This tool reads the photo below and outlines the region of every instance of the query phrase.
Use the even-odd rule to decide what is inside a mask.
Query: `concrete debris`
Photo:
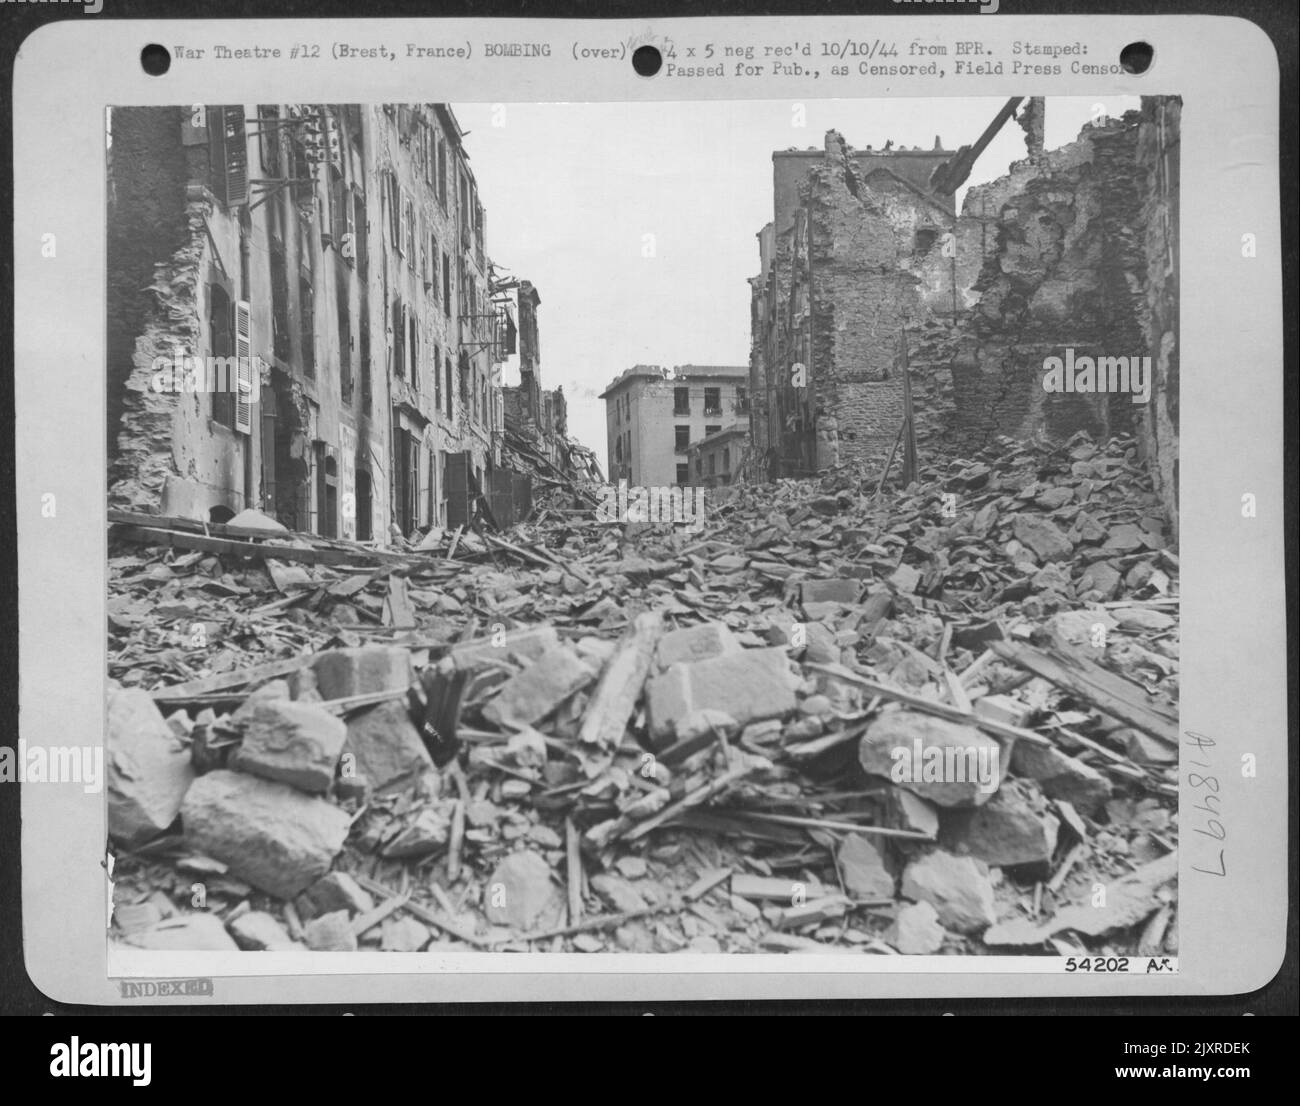
[[[796,683],[789,670],[789,661],[785,650],[777,647],[743,650],[690,664],[679,663],[651,679],[646,690],[650,732],[655,742],[666,743],[675,738],[678,724],[696,710],[716,710],[729,715],[740,725],[769,718],[778,718],[793,711],[797,704],[795,693]]]
[[[328,791],[334,780],[336,766],[349,731],[337,717],[312,703],[297,703],[283,698],[257,702],[246,721],[242,745],[231,755],[229,767],[273,781],[289,784],[305,792],[321,794]]]
[[[563,914],[564,900],[551,878],[551,866],[538,854],[531,851],[520,851],[511,854],[499,863],[492,873],[485,889],[485,913],[488,921],[521,932],[558,925]]]
[[[291,898],[324,874],[343,846],[350,820],[345,812],[321,798],[312,797],[290,786],[220,769],[196,779],[187,792],[180,811],[186,839],[193,849],[226,863],[234,875],[278,898]]]
[[[294,942],[277,919],[268,912],[249,911],[229,921],[228,929],[235,942],[241,949],[259,951],[280,951],[298,948],[298,943]]]
[[[963,933],[979,932],[998,921],[993,890],[987,867],[971,857],[958,857],[941,850],[935,850],[912,862],[905,869],[900,890],[903,897],[913,901],[929,903],[935,910],[940,922],[944,927]]]
[[[346,911],[341,910],[319,916],[306,924],[305,931],[306,945],[313,951],[356,951],[358,947],[357,939]]]
[[[837,853],[837,859],[842,870],[845,889],[852,895],[865,900],[893,899],[895,895],[895,878],[888,869],[880,847],[868,837],[856,834],[850,834],[844,838]]]
[[[1055,851],[1060,822],[1045,810],[1046,803],[1037,792],[1025,787],[1019,780],[1006,784],[989,803],[971,812],[956,812],[946,829],[944,839],[955,853],[972,856],[991,867],[1044,864],[1051,859]]]
[[[1105,802],[1112,794],[1112,784],[1101,772],[1076,758],[1068,756],[1055,748],[1023,742],[1016,745],[1011,758],[1011,768],[1015,774],[1038,782],[1045,795],[1067,801],[1083,813],[1089,813]]]
[[[597,675],[571,648],[562,647],[549,652],[503,684],[495,698],[483,707],[483,716],[495,725],[530,726],[539,722],[579,690],[586,687]]]
[[[658,669],[665,669],[676,663],[691,663],[739,651],[741,646],[728,626],[720,622],[707,622],[699,625],[681,628],[664,634],[658,641],[655,659]]]
[[[1173,897],[1167,889],[1178,877],[1177,855],[1169,853],[1107,884],[1098,891],[1089,890],[1088,897],[1082,902],[1066,906],[1045,923],[1035,924],[1023,918],[1012,919],[989,930],[984,937],[989,946],[1041,944],[1053,935],[1067,931],[1095,937],[1138,925]]]
[[[930,955],[938,952],[948,935],[938,920],[938,913],[928,900],[906,905],[900,909],[894,923],[886,933],[885,940],[901,953],[909,955]]]
[[[178,816],[183,798],[194,778],[189,755],[146,691],[135,689],[109,689],[107,707],[106,787],[108,798],[108,832],[111,837],[128,847],[140,844],[168,829]]]
[[[300,916],[307,920],[319,915],[344,910],[351,915],[366,914],[375,908],[372,896],[360,886],[352,876],[344,872],[335,871],[328,874],[305,890],[296,902]]]
[[[859,758],[865,772],[886,778],[926,800],[943,807],[975,806],[988,801],[1001,781],[1002,745],[975,727],[907,710],[893,710],[882,713],[869,727],[859,746]]]
[[[1131,437],[1052,444],[998,439],[976,456],[923,469],[908,487],[877,492],[879,472],[842,467],[813,478],[719,489],[702,530],[655,523],[603,524],[570,506],[552,506],[501,534],[447,533],[423,550],[386,550],[251,527],[217,550],[143,542],[140,531],[192,534],[166,518],[111,543],[110,602],[110,830],[116,854],[113,937],[270,949],[473,950],[972,953],[1010,946],[1035,954],[1053,951],[1041,928],[1062,917],[1074,933],[1093,934],[1069,912],[1096,884],[1119,885],[1132,864],[1158,863],[1177,843],[1177,747],[1162,739],[1178,704],[1178,565]],[[1097,930],[1109,950],[1136,949],[1150,903],[1174,902],[1168,881]],[[185,850],[138,847],[180,824]],[[302,568],[289,587],[265,561]],[[201,915],[188,898],[197,880],[208,897]]]
[[[389,691],[405,691],[412,680],[409,650],[401,648],[378,646],[370,646],[361,648],[332,650],[322,654],[315,662],[315,677],[319,693],[324,700],[342,699]]]
[[[428,927],[409,915],[384,919],[380,932],[380,947],[383,951],[414,952],[421,951],[432,938],[432,933]]]
[[[127,944],[140,948],[161,951],[237,951],[239,946],[217,916],[201,913],[194,913],[165,920],[147,929],[125,935],[124,939]]]
[[[372,790],[379,792],[411,780],[433,769],[433,763],[418,731],[412,723],[404,701],[390,701],[351,715],[346,723],[346,740],[340,760],[341,777],[361,776]]]

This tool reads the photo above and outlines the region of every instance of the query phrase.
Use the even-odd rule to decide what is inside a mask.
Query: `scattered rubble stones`
[[[109,689],[107,709],[106,786],[108,797],[108,829],[110,836],[128,846],[140,844],[168,829],[178,816],[185,793],[194,779],[189,754],[146,692],[138,689]]]
[[[1013,525],[1014,538],[1029,548],[1040,558],[1045,561],[1054,561],[1066,558],[1073,552],[1073,545],[1067,536],[1050,520],[1037,515],[1027,514],[1018,514]]]
[[[511,533],[441,533],[378,552],[336,539],[330,545],[376,561],[373,575],[291,560],[320,539],[298,534],[270,561],[133,545],[111,561],[110,675],[127,688],[109,751],[143,747],[165,770],[147,779],[116,768],[109,830],[119,846],[113,934],[176,947],[571,950],[699,953],[721,951],[961,953],[1009,946],[1042,955],[1061,925],[1131,952],[1152,910],[1168,913],[1167,953],[1178,928],[1167,852],[1176,841],[1176,748],[1123,724],[1096,700],[1021,669],[998,642],[1074,654],[1148,688],[1165,712],[1178,695],[1178,566],[1131,438],[1061,445],[996,441],[976,458],[924,470],[910,487],[876,498],[876,476],[844,468],[807,480],[733,486],[716,495],[702,532],[649,523],[602,528],[563,500]],[[459,697],[460,754],[436,771],[425,745],[441,692]],[[164,723],[145,689],[199,679],[197,703],[176,698]],[[566,931],[568,891],[579,897],[581,922],[646,910],[615,928]],[[178,822],[189,854],[134,849]],[[208,697],[209,679],[260,662],[269,670]],[[182,889],[201,879],[214,917],[193,923]],[[1087,903],[1096,881],[1112,887],[1122,908],[1101,917]],[[994,737],[995,724],[1035,730],[1050,744]],[[211,645],[201,654],[179,632],[202,620]],[[581,872],[571,888],[567,844],[582,842]],[[939,757],[941,771],[927,778],[926,754]],[[411,893],[410,911],[389,897]]]

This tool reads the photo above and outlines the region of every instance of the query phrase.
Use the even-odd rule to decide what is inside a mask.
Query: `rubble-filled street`
[[[1176,953],[1178,559],[1132,436],[1095,442],[1081,432],[1059,445],[999,439],[973,458],[922,468],[916,483],[878,490],[880,470],[843,465],[815,478],[712,489],[703,525],[597,520],[595,485],[554,486],[512,529],[432,528],[422,540],[386,544],[295,533],[250,508],[223,525],[110,511],[108,779],[115,945],[170,949],[1055,955]]]

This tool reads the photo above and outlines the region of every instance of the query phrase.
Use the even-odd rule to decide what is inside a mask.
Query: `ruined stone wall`
[[[1165,509],[1175,536],[1178,525],[1179,354],[1178,343],[1179,307],[1179,170],[1181,100],[1151,97],[1143,99],[1137,154],[1140,168],[1146,175],[1141,221],[1147,278],[1141,321],[1147,348],[1153,360],[1154,378],[1151,402],[1139,411],[1138,434],[1143,454],[1151,469],[1155,489]]]
[[[970,284],[959,289],[960,310],[944,322],[933,312],[909,336],[919,439],[924,453],[954,456],[980,449],[998,436],[1067,438],[1079,429],[1101,437],[1135,428],[1142,408],[1128,395],[1047,392],[1043,386],[1045,358],[1074,355],[1140,357],[1152,352],[1143,322],[1148,311],[1146,223],[1147,170],[1138,159],[1138,113],[1085,128],[1077,143],[1018,162],[1007,176],[969,190],[956,231],[956,272]]]
[[[940,221],[944,213],[889,174],[877,172],[864,179],[840,137],[832,133],[827,139],[827,158],[809,177],[812,230],[812,399],[821,411],[837,420],[841,460],[850,462],[884,458],[896,436],[903,416],[902,379],[897,367],[901,332],[921,314],[920,281],[906,266],[917,229]]]
[[[107,241],[107,442],[110,488],[138,471],[136,486],[115,491],[114,506],[154,511],[170,466],[170,439],[173,400],[150,389],[152,359],[171,354],[176,346],[192,352],[198,336],[195,301],[200,251],[194,241],[193,220],[197,215],[186,207],[187,165],[180,143],[182,113],[180,108],[118,108],[112,114],[112,166]]]
[[[184,367],[190,358],[212,355],[207,326],[212,281],[222,279],[232,299],[240,298],[239,224],[220,207],[205,186],[208,179],[207,143],[182,144],[188,108],[128,108],[113,111],[113,155],[107,234],[109,246],[107,399],[110,423],[109,503],[117,508],[206,518],[214,506],[237,511],[246,505],[247,468],[256,462],[255,443],[213,420],[214,395],[201,391],[176,392],[156,390],[153,382],[160,365]]]

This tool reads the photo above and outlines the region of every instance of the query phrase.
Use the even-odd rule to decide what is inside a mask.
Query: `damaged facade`
[[[530,281],[519,281],[515,294],[517,309],[517,349],[519,361],[520,385],[502,387],[506,456],[513,467],[546,478],[604,480],[593,452],[568,436],[568,408],[563,386],[544,391],[541,381],[540,329],[538,323],[539,293]],[[515,342],[509,342],[506,352],[515,353]]]
[[[657,365],[637,365],[621,373],[600,396],[606,402],[607,434],[610,479],[647,487],[691,484],[693,477],[690,445],[747,421],[750,409],[749,370],[743,366],[676,366],[671,372]]]
[[[1155,482],[1166,511],[1176,523],[1178,100],[1144,97],[1141,110],[1086,126],[1076,141],[1052,152],[1042,149],[1044,103],[1030,99],[1020,111],[1029,156],[996,181],[970,188],[958,217],[951,200],[976,155],[940,151],[852,151],[835,131],[828,133],[824,152],[776,152],[775,219],[759,235],[761,271],[752,281],[751,422],[756,476],[802,475],[848,461],[884,462],[900,432],[905,406],[904,366],[908,367],[915,435],[924,457],[968,455],[1002,436],[1064,440],[1081,429],[1099,438],[1132,430],[1153,465]],[[1142,385],[1127,392],[1047,389],[1044,366],[1052,358],[1114,359]]]
[[[495,294],[485,246],[485,216],[457,122],[448,105],[212,105],[199,108],[137,107],[112,110],[108,227],[108,298],[110,507],[221,522],[251,506],[295,530],[365,541],[458,521],[501,460],[502,402],[493,378],[512,324],[502,298]],[[227,388],[203,368],[228,358],[241,386]],[[174,376],[178,389],[159,389],[158,371],[171,364],[199,370]]]

